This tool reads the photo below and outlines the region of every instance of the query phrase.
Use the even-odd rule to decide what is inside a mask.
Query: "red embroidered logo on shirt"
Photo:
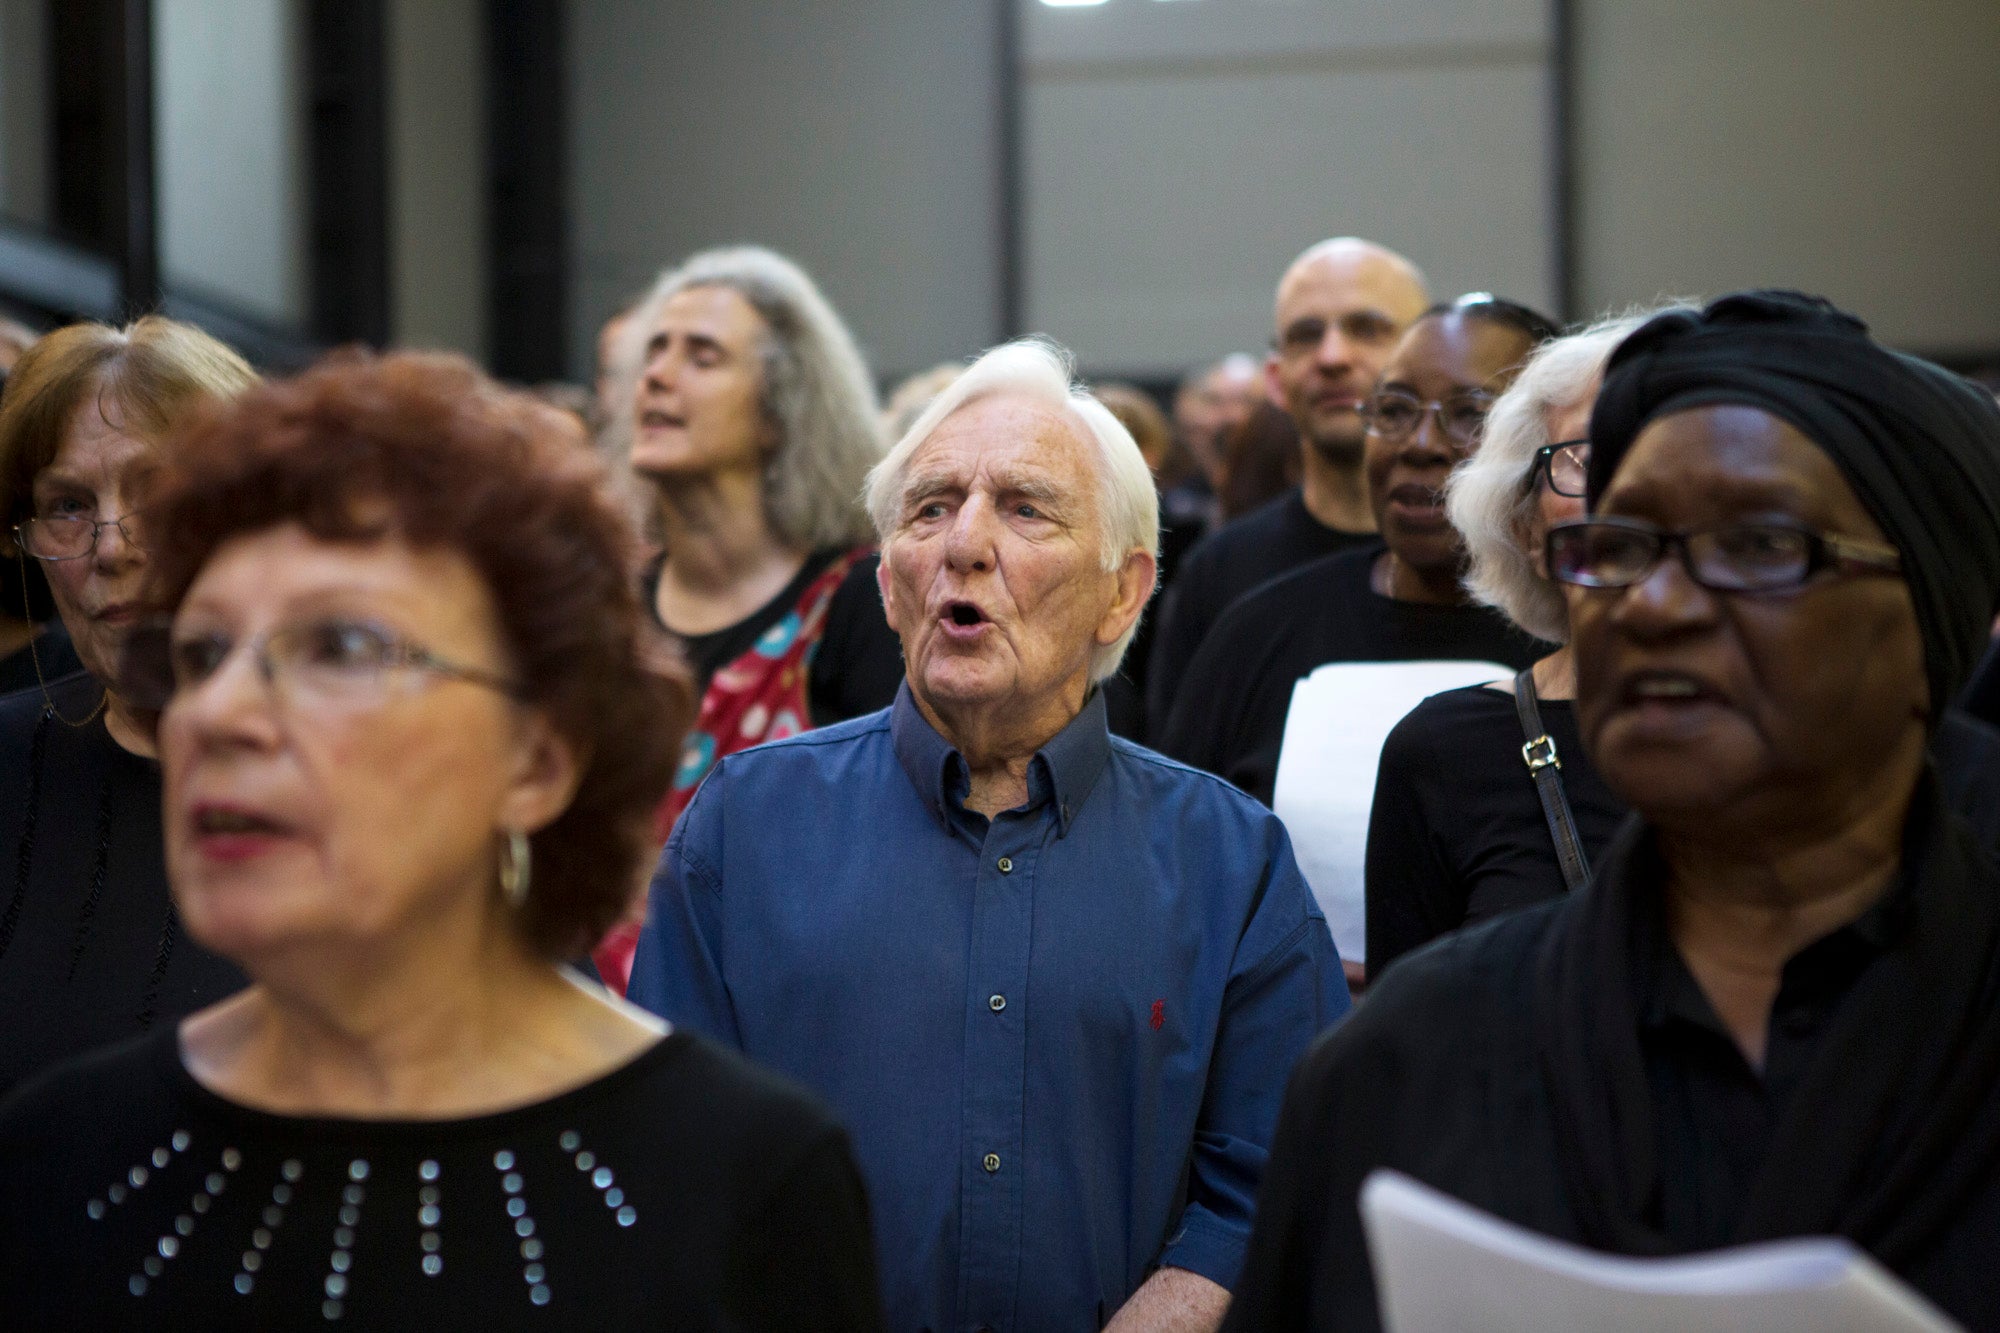
[[[1164,1025],[1164,999],[1156,999],[1151,1005],[1150,1026],[1155,1031],[1161,1030]]]

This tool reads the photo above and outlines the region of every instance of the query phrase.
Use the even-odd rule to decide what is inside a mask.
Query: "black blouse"
[[[0,1093],[59,1060],[165,1025],[231,994],[245,983],[240,970],[186,938],[169,896],[164,866],[159,765],[128,752],[111,738],[101,713],[80,729],[65,723],[92,715],[104,693],[93,677],[80,673],[50,685],[53,712],[39,689],[0,699]]]
[[[705,1329],[878,1329],[881,1319],[863,1189],[843,1132],[810,1097],[720,1048],[678,1032],[599,1080],[525,1108],[449,1122],[304,1118],[255,1111],[208,1092],[185,1071],[172,1028],[75,1063],[26,1087],[0,1109],[0,1305],[11,1328]]]
[[[1513,694],[1478,686],[1442,692],[1423,701],[1392,729],[1383,748],[1370,819],[1366,856],[1367,956],[1371,978],[1379,975],[1392,960],[1451,930],[1563,894],[1566,887],[1536,787],[1522,757],[1523,738]],[[1585,853],[1594,862],[1613,837],[1628,808],[1600,780],[1585,753],[1571,702],[1542,700],[1538,710],[1561,760],[1561,777]]]
[[[1642,822],[1630,821],[1608,849],[1589,889],[1444,937],[1393,967],[1344,1024],[1321,1039],[1294,1072],[1276,1133],[1249,1255],[1224,1330],[1376,1329],[1380,1322],[1356,1196],[1371,1169],[1392,1167],[1503,1218],[1557,1238],[1616,1253],[1673,1253],[1799,1234],[1847,1234],[1955,1318],[1974,1328],[2000,1328],[2000,973],[2000,869],[1927,779],[1906,828],[1902,875],[1873,910],[1802,951],[1784,967],[1765,1070],[1752,1070],[1726,1035],[1668,939],[1659,897],[1661,862]]]

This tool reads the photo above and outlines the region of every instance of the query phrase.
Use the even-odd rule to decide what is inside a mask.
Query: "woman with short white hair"
[[[1590,856],[1607,843],[1626,810],[1588,767],[1572,710],[1576,681],[1565,598],[1545,568],[1543,546],[1551,525],[1582,516],[1589,422],[1605,364],[1618,344],[1653,312],[1608,318],[1541,346],[1487,416],[1481,447],[1456,469],[1447,486],[1448,519],[1464,538],[1470,568],[1463,582],[1472,595],[1539,639],[1562,646],[1513,679],[1434,694],[1403,718],[1385,740],[1369,826],[1365,878],[1368,966],[1371,980],[1395,958],[1457,927],[1560,895],[1587,873]]]
[[[627,414],[612,433],[623,464],[644,500],[661,552],[643,574],[646,604],[689,661],[701,693],[701,707],[658,823],[662,839],[716,760],[738,749],[887,707],[902,676],[901,655],[876,593],[873,533],[858,497],[869,469],[883,453],[876,398],[865,362],[848,330],[808,275],[794,262],[766,248],[747,246],[705,250],[658,278],[620,333],[620,382],[630,385]],[[607,982],[622,992],[638,930],[630,924],[613,933],[594,957]]]

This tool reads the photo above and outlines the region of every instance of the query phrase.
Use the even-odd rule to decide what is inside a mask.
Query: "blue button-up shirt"
[[[966,808],[967,765],[915,707],[906,685],[890,710],[737,753],[718,764],[677,824],[654,882],[629,994],[667,1019],[725,1042],[822,1094],[847,1123],[871,1194],[886,1305],[892,1329],[1097,1329],[1158,1266],[1182,1267],[1228,1287],[1238,1273],[1285,1080],[1297,1056],[1349,1006],[1338,956],[1277,819],[1226,783],[1108,734],[1101,693],[1032,760],[1027,803],[990,820]]]

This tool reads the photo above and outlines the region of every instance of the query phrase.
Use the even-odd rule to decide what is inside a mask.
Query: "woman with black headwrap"
[[[1393,968],[1367,1003],[1304,1060],[1289,1091],[1229,1329],[1373,1327],[1379,1319],[1354,1199],[1369,1170],[1391,1166],[1521,1225],[1611,1252],[1661,1255],[1810,1233],[1846,1235],[1970,1327],[2000,1327],[2000,868],[1943,798],[1926,746],[1977,657],[2000,595],[2000,409],[1961,379],[1873,343],[1861,322],[1809,297],[1762,291],[1651,320],[1615,353],[1591,423],[1590,517],[1550,534],[1550,569],[1570,587],[1581,733],[1601,776],[1636,809],[1583,892],[1457,935]]]

